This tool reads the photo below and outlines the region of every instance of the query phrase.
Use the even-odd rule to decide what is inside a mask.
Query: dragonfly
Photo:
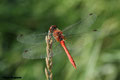
[[[71,43],[71,38],[78,37],[79,37],[83,34],[91,31],[93,32],[97,30],[95,29],[91,29],[92,24],[94,23],[97,17],[96,14],[92,13],[91,13],[89,14],[88,15],[88,16],[73,24],[69,26],[62,30],[61,30],[55,25],[50,26],[49,31],[50,32],[52,33],[53,44],[52,45],[52,53],[49,54],[50,58],[51,57],[62,51],[60,50],[64,50],[64,51],[66,54],[69,60],[75,69],[76,69],[76,65],[74,60],[69,51],[70,51],[70,50],[67,45],[66,43],[70,41]],[[22,55],[23,55],[24,58],[31,59],[42,59],[47,57],[47,55],[45,51],[46,51],[45,46],[46,48],[45,36],[49,33],[34,33],[30,34],[21,34],[17,36],[17,40],[21,43],[25,45],[25,49]]]

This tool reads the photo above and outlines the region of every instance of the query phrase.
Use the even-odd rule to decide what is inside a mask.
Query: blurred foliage
[[[77,66],[77,67],[76,71],[72,66],[68,60],[66,55],[61,55],[53,57],[53,80],[107,80],[120,80],[120,0],[66,0],[0,0],[0,74],[1,78],[3,77],[1,76],[15,76],[22,77],[23,80],[44,80],[46,79],[44,70],[46,65],[44,59],[42,60],[29,60],[22,58],[22,50],[21,45],[16,39],[17,35],[22,32],[25,33],[38,32],[40,33],[47,32],[50,26],[54,24],[60,26],[59,28],[64,30],[65,26],[67,26],[74,23],[79,20],[80,20],[81,17],[85,16],[89,13],[93,12],[97,15],[97,19],[95,22],[92,26],[99,30],[95,34],[89,33],[90,34],[83,36],[86,37],[84,41],[85,45],[83,45],[82,50],[79,46],[80,40],[78,39],[75,44],[74,47],[78,47],[79,49],[75,51],[80,55],[75,56],[74,58],[76,62]],[[1,79],[0,80],[4,80],[5,79]]]

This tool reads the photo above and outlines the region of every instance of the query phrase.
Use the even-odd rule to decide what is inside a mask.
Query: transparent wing
[[[34,33],[30,34],[20,34],[17,36],[17,40],[22,43],[27,44],[31,44],[35,45],[38,44],[42,44],[44,42],[45,38],[45,37],[47,34],[48,33],[43,33],[41,34],[37,33]]]
[[[87,44],[85,42],[87,38],[87,32],[86,34],[80,35],[76,35],[68,36],[65,40],[66,47],[67,47],[69,51],[72,56],[77,56],[78,54],[79,53],[80,53],[85,46]]]
[[[92,25],[95,21],[97,16],[94,14],[90,14],[85,18],[70,26],[69,26],[63,30],[63,35],[64,33],[66,45],[71,53],[71,55],[75,56],[79,54],[78,53],[82,51],[82,50],[85,46],[86,42],[84,41],[88,39],[87,35],[88,37],[89,34],[93,34],[93,35],[99,32],[96,28],[91,28]]]
[[[74,55],[79,55],[76,53],[82,51],[83,47],[84,49],[85,44],[85,40],[87,39],[86,35],[92,33],[90,34],[94,34],[98,32],[96,28],[91,28],[91,25],[94,23],[96,19],[96,15],[94,14],[89,14],[87,17],[81,20],[74,24],[69,26],[63,30],[63,33],[65,37],[66,46],[67,46],[70,52],[74,52],[70,55],[76,56]]]
[[[24,47],[26,47],[23,53],[23,58],[32,59],[43,59],[47,57],[46,50],[46,43],[44,42],[39,45],[32,46],[32,47],[28,45],[26,46]],[[48,55],[51,57],[57,54],[63,53],[62,52],[63,51],[61,45],[57,42],[54,42],[52,45],[52,52]],[[61,51],[61,50],[62,50],[62,51]]]
[[[95,21],[97,16],[94,14],[92,13],[90,14],[86,17],[77,22],[76,23],[69,26],[64,29],[63,32],[64,35],[79,34],[85,33],[91,30],[91,26]]]
[[[48,33],[38,34],[34,33],[36,34],[31,34],[27,35],[23,34],[18,35],[17,40],[20,42],[25,44],[25,49],[23,53],[23,57],[25,58],[32,59],[38,59],[45,58],[47,56],[46,53],[46,46],[45,37],[47,34]],[[80,36],[79,37],[84,33],[88,32],[90,30],[90,26],[93,24],[96,19],[96,15],[95,14],[91,14],[89,15],[87,16],[89,17],[82,19],[84,20],[79,21],[76,23],[70,26],[63,30],[63,34],[65,34],[66,39],[67,37],[66,41],[66,45],[68,49],[70,52],[71,54],[71,50],[74,50],[73,46],[71,49],[70,47],[72,46],[70,45],[74,45],[74,43],[68,40],[76,39],[76,40],[78,39],[72,37],[74,36],[74,37],[78,36],[76,37]],[[52,53],[50,53],[49,57],[50,55],[50,57],[55,55],[56,54],[61,53],[65,53],[63,49],[59,43],[55,42],[54,41],[52,48],[53,48],[52,51],[53,49]],[[73,38],[70,38],[71,37]]]

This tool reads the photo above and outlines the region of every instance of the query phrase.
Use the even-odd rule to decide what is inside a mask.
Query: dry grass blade
[[[47,54],[46,61],[46,65],[45,72],[47,80],[52,80],[52,56],[49,55],[52,53],[52,40],[49,32],[47,37],[46,35],[46,43],[47,45],[46,50]]]

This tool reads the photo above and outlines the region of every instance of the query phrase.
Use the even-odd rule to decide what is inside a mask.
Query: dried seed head
[[[45,74],[47,78],[47,80],[49,79],[49,75],[46,67],[45,69]]]

